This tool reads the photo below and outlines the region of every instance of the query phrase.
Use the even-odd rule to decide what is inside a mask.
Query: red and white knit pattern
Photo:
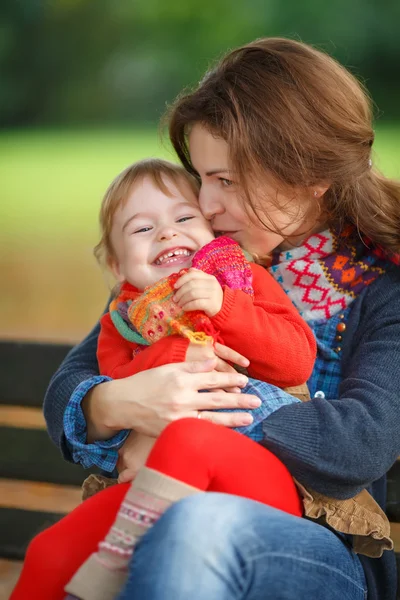
[[[349,229],[341,233],[341,238],[329,230],[311,235],[300,247],[274,255],[273,264],[268,268],[273,276],[283,288],[306,321],[328,319],[339,312],[344,310],[364,288],[369,285],[381,274],[386,271],[387,261],[381,260],[355,236],[353,230]]]
[[[105,567],[111,569],[123,569],[127,568],[129,560],[133,553],[134,547],[138,538],[138,531],[144,531],[153,526],[170,504],[170,502],[156,497],[152,497],[138,490],[134,501],[131,501],[127,498],[123,501],[119,510],[117,521],[110,530],[105,540],[99,543],[99,551],[96,555],[96,559]]]

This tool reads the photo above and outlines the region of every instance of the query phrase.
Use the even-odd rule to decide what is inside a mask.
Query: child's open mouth
[[[159,254],[153,263],[153,265],[161,267],[165,267],[173,265],[177,265],[186,264],[189,258],[193,257],[194,251],[187,248],[181,247],[176,248],[172,249],[163,252]]]

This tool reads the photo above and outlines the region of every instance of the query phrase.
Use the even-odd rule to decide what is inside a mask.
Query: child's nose
[[[165,241],[173,238],[177,236],[177,231],[171,227],[165,227],[160,230],[159,235],[159,237],[158,235],[160,241]]]

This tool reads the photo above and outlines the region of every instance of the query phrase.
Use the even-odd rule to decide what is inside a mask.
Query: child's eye
[[[221,183],[222,186],[224,187],[228,187],[232,186],[234,182],[231,180],[225,178],[219,177],[221,178],[218,178]]]
[[[142,233],[149,231],[153,228],[150,227],[145,227],[141,228],[133,232],[133,234]]]
[[[180,223],[196,218],[193,216],[185,216],[187,217],[182,217],[177,220],[178,223]]]

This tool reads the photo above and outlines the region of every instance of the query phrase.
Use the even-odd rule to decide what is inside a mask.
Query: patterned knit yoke
[[[110,304],[110,315],[115,326],[122,336],[129,341],[144,345],[149,345],[169,335],[180,335],[200,344],[217,341],[220,335],[204,312],[198,310],[186,312],[173,301],[175,282],[188,271],[182,269],[179,273],[175,273],[146,288],[140,295],[132,286],[124,285],[118,295]],[[221,286],[227,286],[232,289],[239,289],[253,297],[252,274],[250,265],[238,243],[226,236],[222,236],[205,245],[193,256],[192,267],[216,277]]]

